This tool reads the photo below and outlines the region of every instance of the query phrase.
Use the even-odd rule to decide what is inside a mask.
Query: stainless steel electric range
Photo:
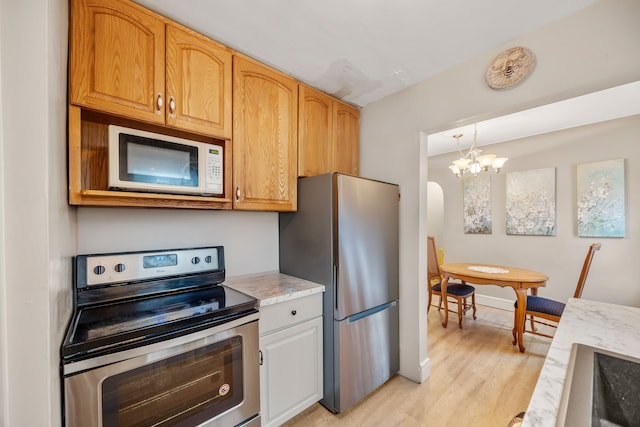
[[[259,426],[259,365],[257,300],[225,286],[224,247],[216,246],[184,249],[84,255],[74,258],[74,310],[61,350],[61,371],[63,379],[64,423],[68,427],[83,426]]]

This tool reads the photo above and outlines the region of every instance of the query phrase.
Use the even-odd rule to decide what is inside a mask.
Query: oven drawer
[[[311,295],[275,304],[260,308],[259,334],[263,335],[279,329],[291,326],[317,317],[322,316],[322,293]]]

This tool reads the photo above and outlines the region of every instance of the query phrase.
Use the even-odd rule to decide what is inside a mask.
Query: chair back
[[[441,246],[441,248],[438,248],[437,258],[438,260],[438,264],[440,265],[444,264],[444,250]]]
[[[435,279],[440,280],[441,276],[436,249],[435,240],[434,236],[428,236],[428,243],[427,247],[428,251],[427,257],[428,281],[430,284]]]
[[[601,245],[600,243],[595,243],[590,245],[586,256],[584,262],[574,295],[574,298],[581,298],[584,287],[589,271],[593,257],[596,251],[600,249]]]

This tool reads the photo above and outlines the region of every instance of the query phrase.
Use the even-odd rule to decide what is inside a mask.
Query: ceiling
[[[326,0],[272,0],[268,1],[216,0],[133,0],[144,6],[286,73],[301,81],[349,103],[363,107],[504,44],[518,37],[594,4],[599,0],[540,0],[525,2],[509,0]],[[478,123],[478,145],[485,145],[634,114],[640,114],[640,84],[633,84]],[[457,146],[452,134],[463,133],[461,148],[468,148],[472,143],[473,125],[428,136],[428,156],[457,151]]]
[[[558,102],[483,121],[477,123],[477,145],[482,146],[531,136],[614,119],[640,114],[640,81],[623,85]],[[474,123],[435,134],[428,135],[428,156],[432,156],[457,151],[457,143],[453,135],[460,134],[464,135],[460,138],[460,146],[462,150],[469,148],[472,144],[474,132]]]
[[[509,0],[321,0],[281,0],[259,1],[225,0],[134,0],[140,4],[286,73],[301,81],[352,104],[362,107],[446,70],[507,42],[597,2],[597,0],[540,0],[525,2]]]

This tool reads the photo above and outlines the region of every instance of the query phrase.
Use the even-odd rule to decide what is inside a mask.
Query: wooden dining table
[[[446,329],[448,321],[448,305],[446,295],[447,286],[449,279],[457,279],[468,283],[482,285],[487,284],[513,288],[516,294],[517,304],[517,310],[515,315],[513,332],[514,338],[513,345],[517,342],[520,352],[524,352],[523,338],[528,289],[531,289],[532,295],[537,295],[537,287],[546,286],[547,276],[535,271],[514,267],[507,266],[467,263],[450,263],[439,266],[442,274],[441,290],[444,309],[444,318],[442,325]]]

